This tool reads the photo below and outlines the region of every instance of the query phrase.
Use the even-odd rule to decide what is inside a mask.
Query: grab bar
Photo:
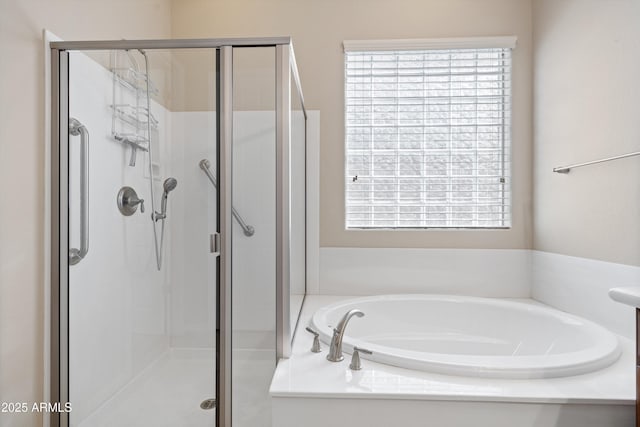
[[[255,228],[251,225],[247,225],[243,219],[239,214],[236,209],[232,206],[232,214],[239,224],[243,230],[244,234],[248,237],[253,236],[255,232]],[[217,188],[217,182],[215,178],[210,169],[210,161],[207,159],[202,159],[199,163],[200,168],[202,169],[216,190]]]
[[[587,162],[570,165],[569,166],[557,167],[553,169],[553,172],[566,174],[570,172],[571,169],[590,165],[624,158],[636,156],[640,155],[640,150],[635,152],[629,153],[621,155]]]
[[[69,118],[69,134],[73,136],[80,135],[81,139],[80,148],[80,248],[69,248],[69,265],[77,265],[87,254],[89,249],[89,219],[88,215],[89,199],[89,133],[87,129],[81,122],[74,118]]]

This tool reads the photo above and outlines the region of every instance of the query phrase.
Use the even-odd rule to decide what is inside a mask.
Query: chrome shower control
[[[357,347],[354,347],[353,353],[350,365],[349,366],[351,370],[361,370],[362,366],[360,357],[359,353],[362,352],[362,353],[371,355],[372,351],[365,349]]]
[[[312,345],[311,352],[316,353],[322,352],[321,351],[321,349],[319,339],[319,333],[309,327],[306,327],[306,331],[307,331],[314,335],[314,340]]]
[[[139,204],[141,213],[144,213],[144,199],[139,199],[137,194],[135,190],[131,187],[125,186],[120,189],[117,196],[117,206],[121,213],[125,216],[130,216],[135,213]]]

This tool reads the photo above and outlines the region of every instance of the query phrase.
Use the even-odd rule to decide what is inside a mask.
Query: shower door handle
[[[69,134],[73,136],[80,135],[81,139],[80,146],[80,248],[69,248],[69,265],[77,265],[87,254],[89,249],[89,220],[88,216],[89,202],[89,133],[86,127],[75,118],[69,118]]]
[[[216,256],[220,256],[220,234],[218,233],[212,233],[214,234],[210,234],[210,253]]]

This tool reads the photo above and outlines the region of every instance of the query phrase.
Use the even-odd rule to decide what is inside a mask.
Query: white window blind
[[[502,228],[511,226],[510,192],[511,48],[362,51],[345,51],[346,171],[346,228]]]

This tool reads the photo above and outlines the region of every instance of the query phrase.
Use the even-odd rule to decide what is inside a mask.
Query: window
[[[510,192],[511,51],[516,38],[484,38],[466,40],[450,39],[427,41],[345,42],[346,225],[348,229],[371,228],[507,228],[511,225]]]

